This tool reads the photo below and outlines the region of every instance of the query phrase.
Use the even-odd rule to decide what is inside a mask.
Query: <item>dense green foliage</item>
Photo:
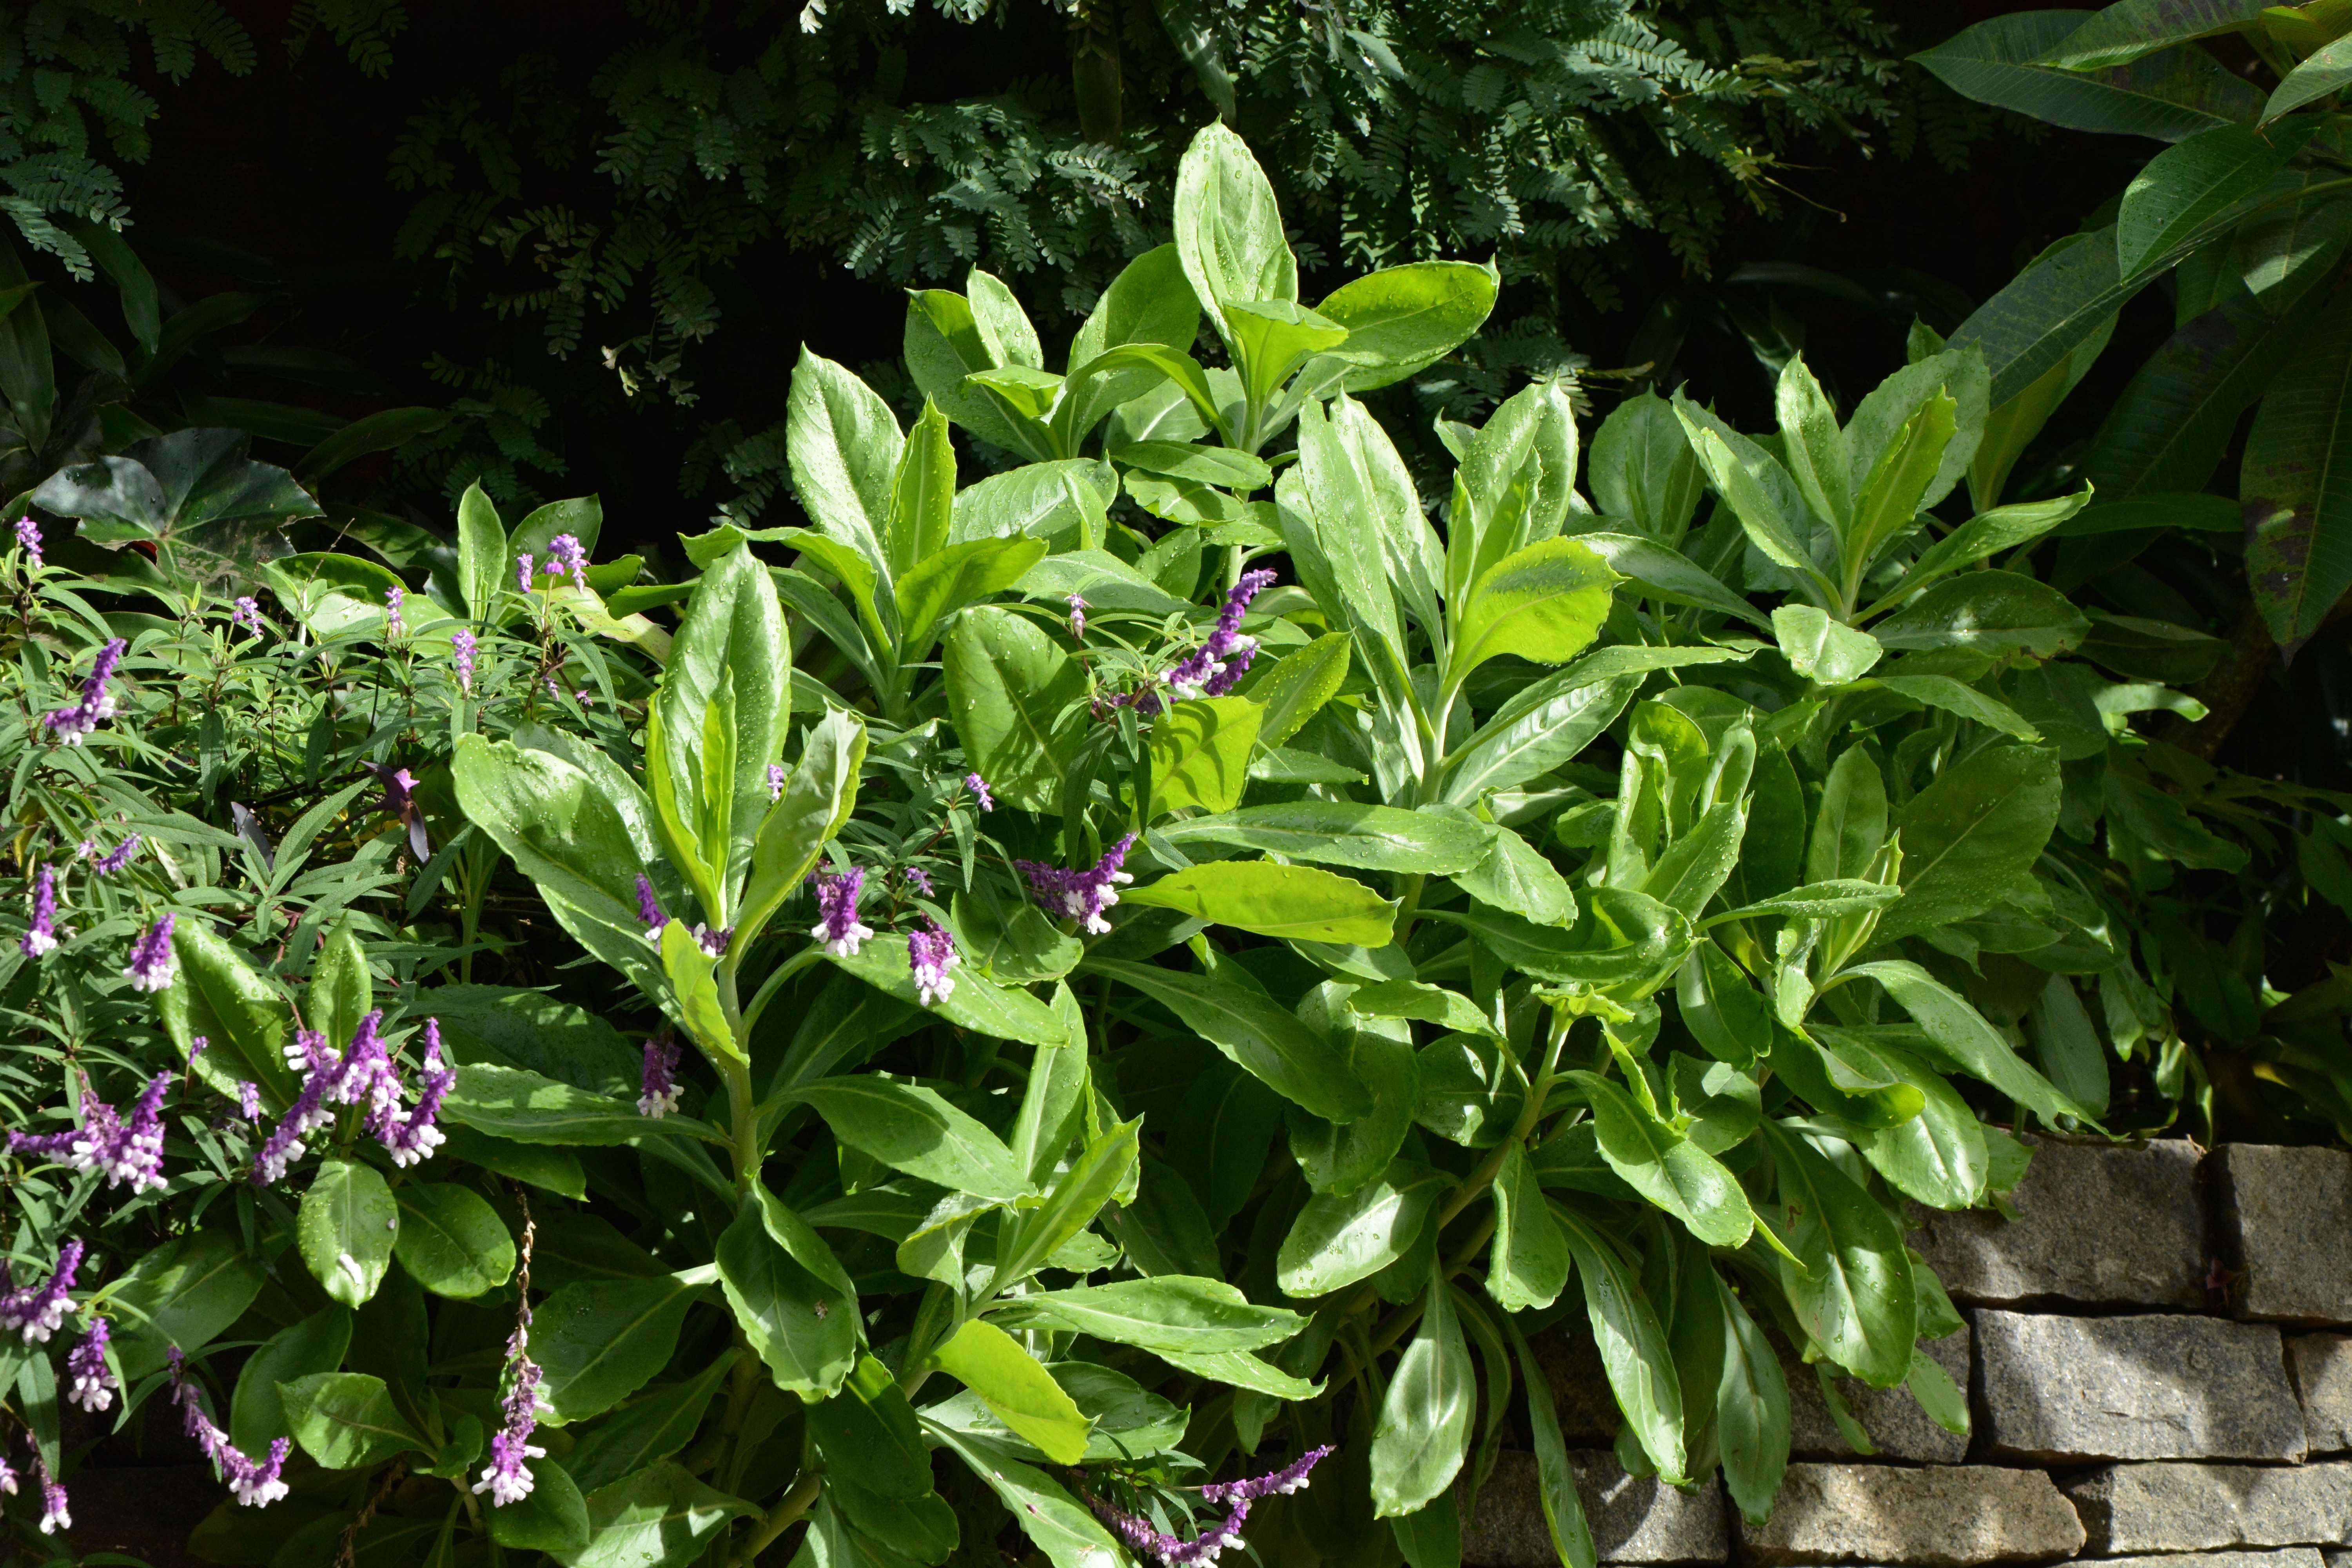
[[[908,268],[893,364],[854,367],[807,345],[749,425],[713,426],[743,493],[707,527],[620,538],[594,497],[510,505],[553,468],[540,395],[479,362],[454,406],[311,408],[272,390],[364,384],[348,356],[239,334],[286,296],[177,292],[121,242],[100,166],[20,233],[87,279],[0,279],[7,486],[32,515],[0,556],[10,843],[26,889],[0,952],[0,1002],[23,1043],[0,1068],[0,1444],[9,1548],[65,1560],[113,1521],[61,1517],[85,1470],[190,1439],[232,1491],[188,1542],[215,1562],[1123,1568],[1224,1543],[1274,1563],[1459,1565],[1463,1523],[1507,1438],[1528,1443],[1561,1563],[1595,1560],[1532,1337],[1579,1316],[1601,1350],[1625,1465],[1769,1512],[1790,1446],[1785,1361],[1896,1387],[1957,1431],[1969,1403],[1917,1346],[1959,1321],[1902,1232],[1905,1205],[1998,1208],[2027,1166],[2027,1131],[2352,1138],[2352,802],[2326,766],[2234,771],[2221,740],[2275,681],[2274,628],[2305,671],[2338,668],[2343,276],[2333,23],[2231,22],[2282,81],[2270,125],[2163,6],[2001,18],[1925,59],[1961,93],[2175,141],[2092,226],[1872,362],[1722,294],[1715,316],[1764,382],[1595,391],[1494,315],[1612,268],[1612,226],[1652,221],[1702,257],[1706,192],[1809,118],[1878,112],[1867,15],[1793,7],[1745,19],[1540,7],[1513,37],[1416,6],[1308,39],[1250,8],[1076,18],[1072,82],[925,117],[890,82],[894,29],[1028,26],[1005,15],[647,11],[597,79],[590,114],[541,62],[499,63],[515,118],[500,142],[478,101],[430,107],[403,141],[415,250],[455,293],[510,265],[551,278],[500,302],[559,350],[675,398],[719,314],[719,278],[765,243],[852,247],[822,226],[864,200],[874,269]],[[219,11],[28,10],[28,58],[71,62],[40,111],[137,126],[122,40],[241,70],[245,36]],[[317,3],[297,14],[295,49],[376,80],[410,69],[398,5]],[[2181,326],[2128,377],[2101,360],[2160,277]],[[534,180],[606,163],[610,220],[540,201]],[[1080,190],[1116,114],[1134,222]],[[1570,158],[1600,195],[1514,234],[1482,203],[1566,201]],[[1144,122],[1233,90],[1241,134]],[[856,104],[809,62],[855,58],[891,89]],[[1317,1464],[1304,1490],[1233,1491],[1213,1478]],[[1853,300],[1853,279],[1784,265],[1771,286]],[[760,40],[756,66],[714,72],[721,37]],[[1682,163],[1628,150],[1636,121]]]

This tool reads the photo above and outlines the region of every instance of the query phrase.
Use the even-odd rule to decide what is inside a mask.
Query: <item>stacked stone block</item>
[[[1791,1395],[1792,1463],[1769,1521],[1748,1525],[1713,1480],[1686,1493],[1626,1474],[1608,1447],[1618,1422],[1588,1335],[1573,1328],[1538,1346],[1556,1399],[1601,1563],[1655,1565],[1741,1564],[1755,1568],[1948,1568],[2081,1561],[2103,1568],[2352,1568],[2352,1154],[2332,1149],[2231,1145],[2207,1154],[2184,1140],[2129,1146],[2043,1138],[2013,1199],[2014,1217],[1915,1210],[1913,1239],[1969,1321],[1966,1331],[1922,1346],[1969,1393],[1974,1429],[1965,1439],[1936,1427],[1902,1392],[1835,1384],[1875,1452],[1856,1454],[1832,1416],[1816,1373],[1782,1347]],[[1532,1457],[1507,1452],[1478,1500],[1464,1544],[1468,1568],[1548,1568],[1556,1562],[1539,1510]]]

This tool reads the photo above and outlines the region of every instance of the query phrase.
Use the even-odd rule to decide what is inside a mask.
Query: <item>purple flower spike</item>
[[[573,535],[567,533],[556,536],[551,542],[541,571],[551,577],[570,576],[575,587],[584,590],[587,586],[585,576],[586,552],[580,541]]]
[[[919,1005],[929,1008],[948,998],[954,990],[953,970],[961,964],[950,934],[934,920],[926,920],[923,926],[910,932],[908,939],[910,969],[919,989]]]
[[[767,766],[766,780],[772,803],[780,800],[787,782],[787,772],[781,763],[772,763]]]
[[[264,1507],[287,1496],[289,1489],[279,1475],[291,1447],[287,1437],[274,1439],[266,1462],[257,1463],[234,1446],[227,1434],[206,1415],[196,1385],[186,1375],[182,1353],[175,1346],[169,1353],[175,1399],[183,1407],[184,1429],[196,1441],[241,1506]]]
[[[452,633],[453,671],[462,693],[472,696],[477,643],[476,636],[468,630],[460,629]]]
[[[731,942],[733,928],[723,928],[714,931],[698,922],[690,929],[690,933],[707,956],[716,959],[723,956]]]
[[[42,536],[38,526],[27,513],[16,521],[16,532],[17,541],[26,556],[28,571],[38,571],[44,564],[42,552]]]
[[[256,598],[251,595],[241,595],[235,599],[231,616],[232,624],[257,636],[263,633],[263,626]]]
[[[517,561],[517,578],[519,590],[526,595],[531,591],[533,574],[533,557],[528,553],[519,554]]]
[[[236,1085],[236,1094],[241,1116],[248,1122],[257,1123],[261,1113],[260,1091],[258,1084],[249,1080],[239,1080]]]
[[[121,872],[136,854],[142,843],[142,836],[135,833],[127,837],[118,847],[97,861],[95,869],[100,876],[111,876]]]
[[[1132,847],[1136,837],[1130,833],[1107,850],[1095,867],[1082,872],[1031,861],[1015,861],[1016,867],[1028,878],[1039,904],[1054,914],[1077,921],[1086,931],[1097,935],[1108,932],[1111,928],[1103,911],[1118,902],[1116,885],[1133,881],[1133,877],[1121,869],[1125,857]]]
[[[52,1534],[60,1530],[70,1530],[72,1526],[68,1494],[48,1468],[36,1449],[36,1464],[38,1471],[43,1500],[43,1516],[39,1522],[39,1530],[44,1535]]]
[[[55,738],[66,745],[79,745],[103,721],[116,712],[117,704],[108,687],[128,645],[121,638],[107,641],[95,658],[91,674],[85,679],[80,700],[73,706],[47,713],[44,721]]]
[[[647,929],[648,939],[657,945],[667,920],[659,905],[652,884],[647,877],[641,873],[635,879],[639,918]]]
[[[992,794],[986,781],[977,772],[967,774],[963,782],[966,788],[977,797],[980,807],[983,812],[992,812],[994,805]]]
[[[477,1494],[488,1489],[494,1506],[505,1506],[530,1495],[535,1482],[526,1460],[545,1456],[545,1448],[530,1443],[541,1405],[538,1394],[542,1372],[528,1356],[528,1307],[524,1321],[519,1325],[508,1346],[509,1388],[502,1403],[505,1418],[500,1430],[491,1438],[491,1459],[471,1489]]]
[[[905,881],[926,897],[936,897],[935,889],[931,879],[928,873],[919,867],[909,866],[904,869],[903,876]]]
[[[1190,1542],[1157,1530],[1149,1521],[1091,1498],[1095,1511],[1141,1556],[1171,1568],[1186,1568],[1214,1563],[1223,1552],[1238,1546],[1250,1507],[1246,1501],[1235,1504],[1226,1518]]]
[[[85,1248],[79,1240],[68,1240],[61,1248],[48,1280],[42,1287],[26,1287],[0,1295],[0,1331],[17,1331],[26,1343],[46,1342],[58,1331],[70,1305],[69,1296]]]
[[[404,635],[405,629],[403,610],[404,599],[404,588],[396,584],[385,589],[386,611],[385,637],[387,641],[397,639]]]
[[[809,934],[823,942],[828,953],[837,957],[855,956],[861,943],[876,933],[857,921],[856,907],[864,878],[863,868],[853,868],[844,874],[815,873],[821,919]]]
[[[134,990],[157,994],[170,987],[174,981],[175,964],[170,942],[175,916],[168,911],[162,915],[150,931],[134,945],[129,963],[122,972]]]
[[[19,1490],[19,1478],[13,1467],[9,1465],[4,1458],[0,1458],[0,1495],[16,1496]]]
[[[1072,635],[1075,640],[1083,641],[1087,623],[1085,611],[1089,607],[1088,604],[1080,595],[1074,593],[1066,596],[1069,610],[1069,620]]]
[[[93,1415],[110,1408],[116,1385],[105,1354],[110,1336],[110,1323],[103,1317],[93,1319],[83,1338],[67,1356],[67,1370],[72,1381],[67,1395],[69,1402]]]
[[[390,1153],[395,1167],[408,1168],[430,1157],[447,1137],[435,1123],[443,1102],[455,1083],[457,1072],[445,1065],[437,1018],[428,1018],[425,1026],[425,1046],[416,1105],[404,1112],[399,1108],[401,1092],[395,1081],[392,1103],[370,1117],[368,1130]]]
[[[676,1075],[682,1055],[679,1046],[665,1036],[648,1040],[644,1048],[641,1081],[641,1095],[636,1106],[642,1115],[657,1120],[677,1109],[680,1090]]]
[[[26,956],[37,960],[57,948],[55,877],[54,868],[45,863],[37,871],[32,901],[32,918],[30,927],[18,944]]]
[[[1324,1445],[1307,1451],[1289,1464],[1254,1478],[1204,1486],[1199,1491],[1204,1501],[1220,1504],[1251,1501],[1268,1495],[1294,1493],[1307,1485],[1310,1472],[1323,1459],[1336,1451],[1335,1446]]]

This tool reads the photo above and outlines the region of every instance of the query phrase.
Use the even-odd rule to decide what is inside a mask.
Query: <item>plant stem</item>
[[[793,1488],[766,1516],[746,1542],[742,1551],[730,1559],[734,1568],[748,1568],[763,1550],[804,1516],[816,1500],[822,1487],[822,1473],[807,1469]]]

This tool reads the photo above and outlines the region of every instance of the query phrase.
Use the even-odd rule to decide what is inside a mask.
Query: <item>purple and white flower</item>
[[[37,960],[57,948],[55,873],[51,865],[45,863],[37,870],[32,899],[32,915],[30,926],[19,944],[26,956]]]
[[[43,1501],[43,1516],[39,1522],[39,1531],[46,1535],[72,1528],[68,1495],[36,1448],[35,1462],[38,1472]]]
[[[1066,596],[1069,610],[1069,624],[1074,639],[1083,641],[1087,623],[1085,612],[1090,605],[1079,594],[1073,593]]]
[[[447,1137],[436,1124],[438,1111],[456,1081],[456,1070],[445,1064],[437,1018],[427,1018],[424,1031],[425,1042],[416,1104],[404,1111],[400,1107],[404,1094],[394,1079],[394,1094],[388,1104],[370,1116],[368,1130],[386,1150],[396,1167],[406,1168],[430,1157]],[[387,1065],[386,1078],[393,1076]]]
[[[44,722],[54,737],[66,745],[78,745],[103,721],[117,710],[117,702],[108,687],[128,645],[121,638],[108,640],[95,658],[91,674],[84,680],[80,700],[73,706],[47,713]]]
[[[493,1506],[503,1506],[521,1500],[533,1490],[534,1479],[526,1461],[544,1456],[545,1448],[530,1443],[542,1405],[538,1394],[543,1373],[528,1356],[529,1308],[526,1301],[522,1318],[509,1342],[507,1355],[508,1389],[502,1403],[504,1420],[500,1430],[491,1437],[491,1463],[484,1468],[471,1490],[477,1494],[489,1490]]]
[[[657,946],[667,920],[659,904],[650,879],[641,872],[635,879],[639,919],[647,929],[648,940]]]
[[[787,782],[787,770],[780,763],[769,763],[766,770],[766,780],[771,796],[772,804],[781,799]]]
[[[990,787],[982,776],[976,773],[967,773],[963,781],[965,787],[974,795],[982,811],[992,812],[995,804]]]
[[[585,576],[586,552],[581,542],[574,535],[564,533],[557,536],[550,542],[541,571],[551,577],[570,576],[575,587],[584,591],[587,586]]]
[[[829,954],[837,957],[856,956],[862,942],[872,938],[875,932],[858,921],[856,908],[865,874],[863,868],[854,867],[841,874],[821,871],[814,874],[820,911],[820,922],[810,931],[811,937],[821,942]]]
[[[102,1317],[93,1318],[81,1341],[68,1353],[67,1369],[71,1381],[67,1395],[69,1402],[89,1413],[100,1413],[110,1408],[117,1387],[105,1353],[111,1335],[108,1321]]]
[[[1123,872],[1123,861],[1136,840],[1131,833],[1108,848],[1094,867],[1082,871],[1023,860],[1014,865],[1027,877],[1039,904],[1052,913],[1076,921],[1090,934],[1105,934],[1112,928],[1103,912],[1118,902],[1116,885],[1132,882],[1133,875]]]
[[[928,872],[919,867],[908,866],[902,873],[905,882],[926,897],[935,897],[936,893],[932,879]]]
[[[171,987],[175,976],[175,963],[170,939],[176,916],[168,911],[163,914],[146,935],[134,943],[129,963],[122,972],[134,990],[157,994]]]
[[[403,610],[405,594],[402,586],[395,584],[386,588],[385,640],[390,641],[404,637],[405,629]]]
[[[251,595],[240,595],[235,599],[230,617],[233,625],[243,628],[256,636],[261,635],[264,627],[256,598]]]
[[[517,579],[519,590],[527,595],[531,591],[533,581],[533,557],[528,553],[520,553],[517,559]]]
[[[28,571],[37,571],[43,567],[42,539],[40,528],[27,513],[19,518],[15,525],[17,542],[24,552]]]
[[[478,638],[469,630],[460,629],[450,634],[453,655],[453,672],[462,693],[472,696]]]
[[[682,1055],[680,1047],[666,1036],[648,1039],[644,1048],[641,1074],[641,1095],[636,1104],[641,1115],[657,1120],[677,1110],[681,1090],[676,1075]]]
[[[248,1122],[257,1123],[261,1114],[260,1087],[252,1080],[239,1080],[235,1089],[241,1116]]]
[[[922,926],[908,933],[909,966],[918,988],[919,1005],[928,1008],[948,998],[956,986],[951,972],[961,964],[950,934],[934,920],[926,919]]]
[[[169,1353],[175,1400],[183,1406],[184,1429],[197,1443],[242,1506],[264,1507],[289,1495],[289,1488],[279,1476],[291,1447],[288,1437],[274,1438],[267,1460],[258,1464],[244,1454],[205,1412],[196,1384],[186,1375],[183,1353],[174,1346]]]
[[[79,1240],[68,1240],[61,1248],[49,1278],[42,1286],[9,1289],[10,1279],[5,1264],[0,1264],[0,1331],[18,1331],[26,1343],[46,1342],[58,1331],[70,1306],[69,1295],[86,1248]]]
[[[111,876],[121,872],[136,854],[142,843],[142,836],[134,833],[128,837],[112,851],[99,859],[94,868],[100,876]]]

